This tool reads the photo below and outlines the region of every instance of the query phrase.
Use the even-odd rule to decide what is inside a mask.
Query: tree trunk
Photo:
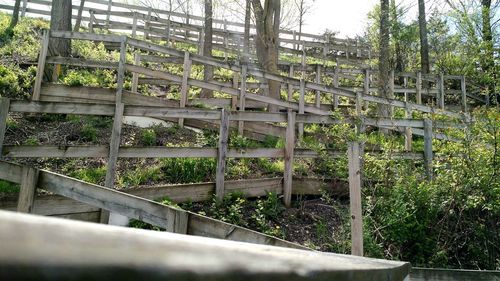
[[[380,46],[379,69],[379,96],[386,98],[392,98],[392,94],[390,91],[389,75],[390,67],[390,57],[389,42],[390,38],[389,17],[389,0],[381,0],[380,30]],[[379,104],[378,110],[380,116],[385,117],[390,117],[390,107],[386,105]]]
[[[203,50],[203,55],[211,57],[212,55],[212,47],[213,29],[212,24],[213,26],[213,9],[212,0],[205,0],[205,28]],[[204,65],[204,81],[210,81],[213,77],[213,66]],[[202,98],[211,98],[213,95],[213,91],[206,89],[202,89],[200,96]]]
[[[423,74],[427,74],[430,72],[429,51],[428,39],[427,30],[426,15],[425,4],[425,0],[418,0],[419,15],[418,19],[419,21],[420,43],[421,66],[421,71]]]
[[[14,6],[12,17],[10,24],[8,29],[12,30],[17,24],[18,23],[21,0],[16,0]]]
[[[391,0],[391,12],[392,32],[393,38],[395,45],[395,71],[396,73],[400,73],[404,71],[404,63],[403,54],[401,46],[400,29],[400,24],[398,18],[398,14],[396,5],[395,0]],[[399,83],[402,84],[404,79],[404,78],[400,76]]]
[[[71,0],[53,0],[52,3],[51,13],[50,30],[55,31],[72,31],[71,23],[72,15],[72,5]],[[50,38],[49,42],[48,51],[48,56],[56,56],[69,57],[71,54],[71,40],[67,39],[54,38]],[[55,65],[54,67],[50,66],[46,66],[44,75],[46,81],[53,81],[57,80],[61,70],[61,65]]]
[[[51,18],[50,25],[50,30],[57,31],[71,31],[72,4],[71,0],[52,0]],[[49,56],[61,56],[68,57],[71,53],[71,42],[69,39],[65,39],[51,38],[49,42],[49,48],[48,52]]]
[[[246,0],[245,17],[244,33],[243,52],[243,61],[247,62],[249,61],[250,49],[250,32],[251,12],[251,2],[250,0]]]
[[[488,78],[486,82],[486,90],[488,95],[494,93],[495,89],[496,77],[498,75],[494,69],[495,68],[493,46],[493,38],[491,24],[491,0],[481,0],[482,10],[482,39],[483,43],[484,53],[482,61],[482,68]]]
[[[259,0],[252,0],[252,4],[256,20],[256,30],[257,28],[256,45],[258,60],[262,68],[267,72],[278,74],[278,60],[279,34],[280,12],[280,0],[266,0],[263,8]],[[280,94],[281,84],[276,81],[268,80],[269,90],[269,96],[276,99],[280,99]],[[268,111],[273,112],[278,112],[278,106],[268,104]]]

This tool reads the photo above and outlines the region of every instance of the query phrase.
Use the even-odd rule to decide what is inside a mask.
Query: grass
[[[17,184],[12,183],[4,180],[0,180],[0,195],[1,193],[6,194],[14,194],[19,192],[20,188],[21,187]]]

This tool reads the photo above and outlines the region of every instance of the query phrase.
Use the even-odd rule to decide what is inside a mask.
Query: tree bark
[[[256,20],[257,36],[255,40],[258,60],[262,68],[267,72],[278,74],[278,60],[279,34],[280,12],[280,0],[266,0],[263,8],[259,0],[252,0],[252,4]],[[276,99],[280,99],[280,93],[281,87],[280,82],[269,80],[267,82],[269,86],[269,96]],[[268,107],[268,112],[277,112],[279,107],[269,104]]]
[[[247,62],[249,61],[250,47],[250,32],[251,12],[251,0],[246,0],[245,17],[244,30],[243,55],[243,61]]]
[[[395,73],[399,73],[404,71],[404,63],[403,54],[401,46],[400,29],[400,24],[398,18],[398,14],[396,5],[395,0],[391,0],[391,8],[390,6],[391,11],[392,33],[395,46]],[[400,81],[399,79],[400,84],[402,84],[404,78],[400,76]]]
[[[50,30],[57,31],[71,31],[72,4],[71,0],[52,0],[51,18],[50,25]],[[49,48],[48,52],[49,56],[63,56],[68,57],[71,53],[71,41],[68,39],[51,38],[49,42]]]
[[[389,46],[390,34],[389,21],[389,0],[381,0],[380,30],[380,46],[379,69],[379,96],[386,98],[392,98],[392,94],[390,91],[389,75],[390,67],[390,53]],[[383,117],[390,117],[390,107],[386,105],[382,105],[380,104],[378,108],[379,115]]]
[[[203,50],[203,55],[211,57],[212,55],[212,50],[213,28],[213,9],[212,0],[204,0],[205,8],[205,28]],[[213,77],[213,66],[204,65],[204,80],[207,81],[211,80]],[[211,98],[213,95],[213,91],[206,89],[202,89],[200,96],[202,98]]]
[[[489,78],[485,85],[486,87],[487,94],[494,93],[497,80],[496,76],[498,75],[494,69],[495,67],[493,47],[493,39],[491,23],[491,0],[481,0],[482,14],[482,38],[484,51],[484,55],[482,61],[482,68],[488,77]]]
[[[430,71],[429,52],[428,37],[426,17],[425,0],[418,0],[419,15],[418,19],[419,23],[420,43],[421,66],[421,72],[424,74],[428,74]]]
[[[17,24],[18,23],[21,0],[16,0],[14,6],[12,17],[10,24],[8,29],[12,30]]]

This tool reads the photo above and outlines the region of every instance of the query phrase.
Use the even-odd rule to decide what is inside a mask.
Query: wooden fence
[[[411,159],[424,159],[428,176],[432,177],[432,138],[448,138],[444,135],[433,132],[433,124],[428,120],[373,118],[362,117],[361,107],[368,101],[393,106],[406,108],[411,107],[424,112],[438,113],[460,118],[460,114],[449,111],[435,111],[432,107],[373,96],[366,92],[355,92],[350,90],[273,74],[245,65],[236,65],[154,44],[122,36],[53,31],[44,33],[33,93],[32,102],[1,100],[0,146],[3,142],[8,112],[27,112],[113,116],[114,122],[109,146],[68,146],[64,147],[46,146],[31,147],[27,146],[12,146],[0,147],[3,155],[10,157],[108,157],[105,186],[111,189],[114,185],[117,158],[122,157],[209,157],[217,158],[215,193],[218,198],[222,198],[226,189],[224,175],[227,158],[248,158],[253,157],[284,158],[283,195],[286,206],[291,205],[293,166],[294,158],[305,157],[318,157],[317,152],[295,149],[297,124],[299,129],[299,138],[303,133],[303,124],[332,124],[347,123],[359,126],[357,119],[338,120],[329,116],[329,111],[318,107],[318,91],[355,100],[356,110],[362,121],[361,127],[372,126],[397,129],[404,128],[406,133],[408,146],[411,147],[412,132],[424,134],[425,149],[424,154],[403,153],[401,157]],[[123,116],[143,116],[171,120],[177,120],[182,124],[191,120],[212,122],[219,127],[219,144],[217,148],[124,147],[119,146]],[[117,70],[117,89],[113,90],[80,87],[72,89],[68,87],[42,84],[45,63],[72,65],[80,67],[103,67]],[[50,37],[120,43],[120,57],[118,63],[80,60],[71,58],[47,57],[48,42]],[[265,124],[259,132],[263,133],[270,128],[276,128],[276,133],[282,130],[285,141],[285,149],[247,149],[243,151],[228,148],[228,138],[231,125],[241,132],[252,122]],[[161,70],[155,70],[139,65],[128,64],[125,59],[127,46],[142,50],[169,56],[183,58],[184,74],[180,76]],[[278,81],[292,88],[299,86],[300,96],[298,104],[292,100],[282,101],[250,92],[246,88],[247,77],[245,72],[254,77]],[[236,98],[232,103],[232,111],[187,108],[189,102],[187,94],[190,86],[213,90],[228,94]],[[148,77],[181,84],[181,93],[180,102],[176,102],[173,108],[171,102],[152,97],[146,97],[135,93],[140,79],[138,73]],[[222,85],[217,81],[202,81],[189,78],[192,62],[224,68],[242,76],[240,85]],[[271,113],[244,111],[247,99],[262,104],[273,104],[286,109],[288,113]],[[362,146],[353,144],[350,150],[350,171],[359,177],[359,165],[355,165],[363,154]],[[126,71],[133,72],[132,92],[124,91],[123,86]],[[306,90],[314,91],[316,103],[312,105],[305,105]],[[350,178],[351,194],[359,194],[359,179]],[[362,235],[362,229],[358,228],[353,232],[354,237]],[[287,123],[286,128],[276,126],[269,123]],[[331,156],[342,155],[346,152],[331,152]],[[356,216],[359,220],[360,211],[358,207]],[[453,124],[444,124],[440,126],[457,126]],[[241,105],[235,109],[234,104]]]

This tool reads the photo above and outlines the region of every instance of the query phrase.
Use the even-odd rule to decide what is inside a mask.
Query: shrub
[[[85,124],[82,128],[80,134],[81,132],[81,136],[84,141],[95,142],[97,141],[98,133],[97,129],[95,128],[90,124]]]
[[[156,144],[157,143],[157,139],[155,130],[153,129],[142,129],[140,133],[140,143],[145,146],[152,146]]]
[[[103,182],[105,178],[106,172],[106,166],[101,166],[103,167],[91,168],[83,168],[75,170],[71,172],[70,171],[70,176],[81,180],[89,183],[98,184]]]

